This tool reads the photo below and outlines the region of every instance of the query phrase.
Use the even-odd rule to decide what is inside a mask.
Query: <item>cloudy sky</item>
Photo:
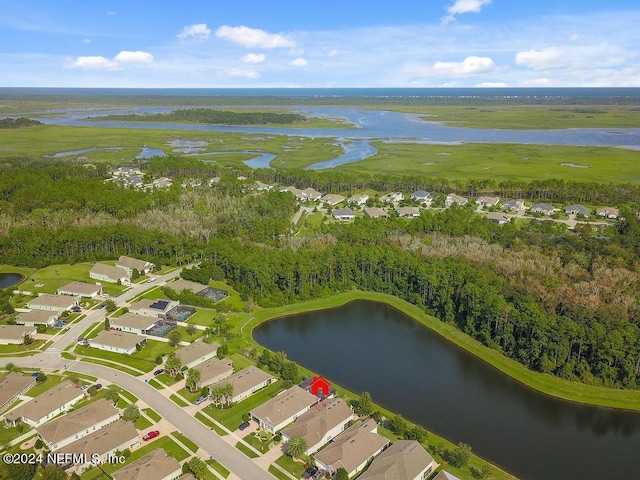
[[[381,2],[338,0],[228,0],[183,0],[179,1],[117,0],[2,0],[0,11],[0,86],[53,87],[450,87],[496,86],[520,87],[537,86],[640,87],[640,3],[636,0],[399,0]]]

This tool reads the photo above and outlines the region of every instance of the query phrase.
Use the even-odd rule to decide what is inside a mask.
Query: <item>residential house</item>
[[[402,192],[390,192],[380,197],[380,201],[384,203],[396,203],[402,201],[404,197]]]
[[[25,392],[30,388],[35,385],[37,379],[33,376],[27,375],[20,374],[22,373],[11,372],[0,379],[0,412],[18,398],[17,397]]]
[[[146,335],[148,331],[158,323],[158,318],[135,314],[128,312],[117,318],[115,317],[109,318],[109,323],[112,330],[120,330],[124,332],[134,333],[140,335]]]
[[[301,415],[309,410],[319,399],[315,396],[296,385],[281,393],[248,412],[252,418],[259,423],[259,427],[274,434],[297,419]]]
[[[167,177],[160,177],[162,178],[154,179],[151,185],[155,188],[162,188],[169,187],[173,185],[173,180]]]
[[[304,438],[307,445],[307,450],[303,453],[310,455],[316,452],[325,444],[330,441],[344,431],[354,416],[353,412],[349,406],[341,399],[334,399],[324,400],[321,408],[312,408],[301,416],[291,425],[282,430],[283,441],[288,442],[291,438],[298,437]]]
[[[477,199],[475,203],[480,206],[483,207],[490,208],[497,205],[500,201],[500,197],[482,196]]]
[[[301,202],[307,201],[308,198],[306,194],[300,189],[294,186],[289,186],[281,189],[280,188],[280,192],[289,192],[293,194],[298,201],[303,201]]]
[[[327,471],[334,472],[341,467],[345,469],[350,477],[363,470],[372,459],[381,452],[389,444],[389,440],[377,433],[377,423],[371,418],[364,421],[358,421],[348,428],[330,444],[313,457],[319,467]]]
[[[502,213],[496,212],[489,212],[487,215],[487,219],[494,223],[498,223],[500,225],[507,223],[510,221],[510,217]]]
[[[254,186],[253,188],[258,191],[262,191],[266,190],[269,191],[273,189],[273,185],[268,185],[258,180],[254,182]]]
[[[118,168],[111,172],[112,176],[119,176],[124,177],[134,175],[141,175],[143,174],[141,170],[137,167],[118,167]]]
[[[501,209],[505,210],[512,211],[516,212],[525,210],[525,203],[523,199],[513,199],[503,202]]]
[[[218,382],[209,385],[210,392],[220,387],[228,385],[232,385],[232,395],[228,401],[235,403],[239,402],[247,398],[276,380],[273,376],[254,366],[250,366],[241,370]]]
[[[142,346],[146,344],[146,338],[133,334],[125,333],[112,330],[107,331],[103,330],[95,337],[88,340],[89,346],[97,349],[116,352],[130,355],[136,352],[138,344]]]
[[[345,201],[346,197],[336,194],[325,194],[321,199],[322,202],[328,205],[333,206],[334,206],[344,201]]]
[[[578,215],[582,215],[585,217],[589,217],[590,213],[590,211],[588,208],[581,205],[575,204],[576,205],[572,205],[565,207],[565,213],[568,214]]]
[[[415,200],[422,203],[426,204],[430,203],[434,200],[435,196],[433,193],[428,192],[424,190],[418,190],[414,192],[413,192],[410,197]]]
[[[201,363],[215,357],[220,346],[219,344],[213,342],[209,343],[200,340],[192,343],[175,351],[176,355],[180,360],[183,366],[190,368],[192,368]]]
[[[369,198],[369,195],[365,194],[358,194],[360,195],[355,195],[347,199],[347,203],[352,204],[354,204],[360,206],[366,204]]]
[[[359,480],[424,480],[432,473],[436,466],[436,463],[430,454],[424,449],[420,443],[414,440],[398,440],[375,459],[366,471],[359,478]]]
[[[40,437],[50,450],[56,450],[92,433],[109,424],[118,420],[120,414],[118,409],[114,407],[112,402],[104,399],[100,399],[85,406],[37,427],[37,431]]]
[[[100,263],[96,263],[91,269],[89,274],[90,278],[101,281],[112,283],[125,282],[128,278],[127,271],[121,268]]]
[[[102,286],[98,284],[93,284],[82,282],[75,281],[61,287],[57,289],[57,295],[67,295],[90,298],[102,294]]]
[[[301,191],[306,195],[307,200],[316,201],[320,200],[321,199],[323,195],[312,187],[308,187]]]
[[[450,207],[455,204],[455,205],[462,206],[466,205],[468,203],[468,199],[466,197],[460,196],[454,193],[450,193],[445,199],[445,207],[449,208]]]
[[[160,319],[166,318],[169,311],[180,304],[178,301],[155,299],[141,299],[141,300],[131,303],[129,307],[130,312]]]
[[[612,207],[601,207],[597,209],[596,210],[596,215],[604,217],[611,219],[615,219],[618,218],[619,214],[619,209]]]
[[[19,345],[23,344],[27,336],[33,339],[37,332],[37,328],[34,326],[8,325],[0,325],[0,345],[7,345],[12,344]]]
[[[138,189],[136,188],[141,188],[144,184],[142,177],[141,177],[137,175],[133,175],[124,178],[121,183],[125,185],[125,186],[129,186]]]
[[[456,476],[444,470],[442,470],[431,480],[461,480]]]
[[[46,325],[50,327],[54,325],[60,315],[60,312],[41,310],[34,310],[27,312],[19,313],[16,319],[16,324],[32,327],[41,324]]]
[[[396,210],[397,214],[401,217],[406,218],[416,218],[420,216],[420,212],[419,208],[415,207],[397,207]]]
[[[224,359],[212,358],[194,367],[200,374],[200,379],[199,383],[200,387],[204,387],[219,382],[233,374],[233,367],[231,359],[227,358]]]
[[[63,312],[67,310],[70,310],[74,307],[79,305],[80,297],[76,296],[72,297],[67,295],[59,295],[43,294],[27,302],[27,307],[33,310],[43,310],[48,311]]]
[[[529,211],[532,213],[540,213],[548,216],[552,214],[554,210],[553,206],[546,203],[535,203],[530,207]]]
[[[167,283],[167,287],[172,289],[178,293],[182,292],[183,290],[187,290],[195,294],[198,294],[209,287],[200,283],[179,279],[172,282]]]
[[[389,214],[385,211],[382,209],[378,207],[368,207],[370,208],[365,208],[364,213],[370,218],[388,218]]]
[[[112,480],[173,480],[179,478],[182,474],[182,469],[180,463],[163,449],[159,448],[151,452],[128,465],[127,465],[111,474]]]
[[[68,454],[75,455],[75,458],[84,458],[86,463],[66,465],[60,465],[64,467],[71,467],[75,472],[80,473],[93,465],[91,462],[95,453],[97,460],[104,463],[109,455],[114,455],[116,451],[131,450],[140,445],[140,437],[133,423],[120,419],[61,448],[52,452],[55,455],[60,453],[59,458],[64,458],[64,454]]]
[[[22,422],[34,427],[38,427],[47,421],[68,410],[77,402],[84,397],[84,392],[70,381],[65,381],[29,401],[22,404],[5,414],[5,420],[7,424],[12,426]]]
[[[149,273],[153,269],[155,265],[150,262],[126,256],[120,256],[118,262],[116,263],[116,267],[123,269],[127,272],[127,276],[131,277],[134,269],[139,271],[141,274],[145,274]]]
[[[355,213],[353,210],[346,208],[341,208],[339,209],[335,209],[332,214],[333,217],[338,220],[342,221],[346,221],[355,219]]]

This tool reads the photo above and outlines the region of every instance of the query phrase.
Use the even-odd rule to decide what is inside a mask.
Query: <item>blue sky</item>
[[[318,1],[190,0],[172,1],[2,0],[0,11],[0,86],[65,87],[450,87],[497,86],[520,87],[539,86],[640,87],[640,3],[628,0],[470,0]]]

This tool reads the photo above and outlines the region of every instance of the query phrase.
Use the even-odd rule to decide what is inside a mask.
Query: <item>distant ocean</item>
[[[217,96],[260,97],[270,96],[277,97],[308,98],[352,97],[369,98],[528,98],[532,99],[593,97],[600,98],[640,98],[640,88],[148,88],[34,88],[0,87],[0,95],[39,95],[138,96],[192,97],[196,96],[213,97]]]

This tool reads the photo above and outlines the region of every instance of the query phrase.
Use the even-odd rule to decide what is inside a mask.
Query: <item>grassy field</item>
[[[574,181],[597,182],[607,181],[623,183],[640,183],[640,152],[621,148],[544,145],[494,144],[432,145],[409,143],[394,143],[372,142],[378,150],[377,154],[363,161],[344,165],[337,168],[345,171],[410,175],[424,175],[446,179],[450,181],[490,178],[498,182],[505,180],[523,180],[528,181],[554,178]]]
[[[168,352],[170,348],[166,343],[147,339],[146,346],[130,355],[96,349],[92,347],[79,345],[75,350],[76,354],[105,360],[109,360],[132,368],[148,372],[156,368],[155,358],[158,356]],[[113,363],[111,366],[114,367]]]
[[[250,458],[256,458],[259,456],[243,444],[239,442],[234,446],[243,453]]]
[[[46,293],[55,294],[58,288],[73,281],[78,281],[95,284],[96,280],[89,278],[89,272],[93,264],[91,263],[79,263],[72,265],[67,264],[59,265],[52,265],[33,272],[19,287],[23,290],[38,293]],[[103,290],[107,293],[113,296],[118,295],[124,291],[125,287],[103,282]]]
[[[192,452],[194,453],[198,451],[199,448],[197,444],[196,444],[181,433],[176,431],[171,433],[171,435],[175,437],[175,438]]]
[[[153,421],[158,422],[163,418],[155,412],[155,411],[150,408],[144,408],[143,411],[147,416],[153,420]]]

